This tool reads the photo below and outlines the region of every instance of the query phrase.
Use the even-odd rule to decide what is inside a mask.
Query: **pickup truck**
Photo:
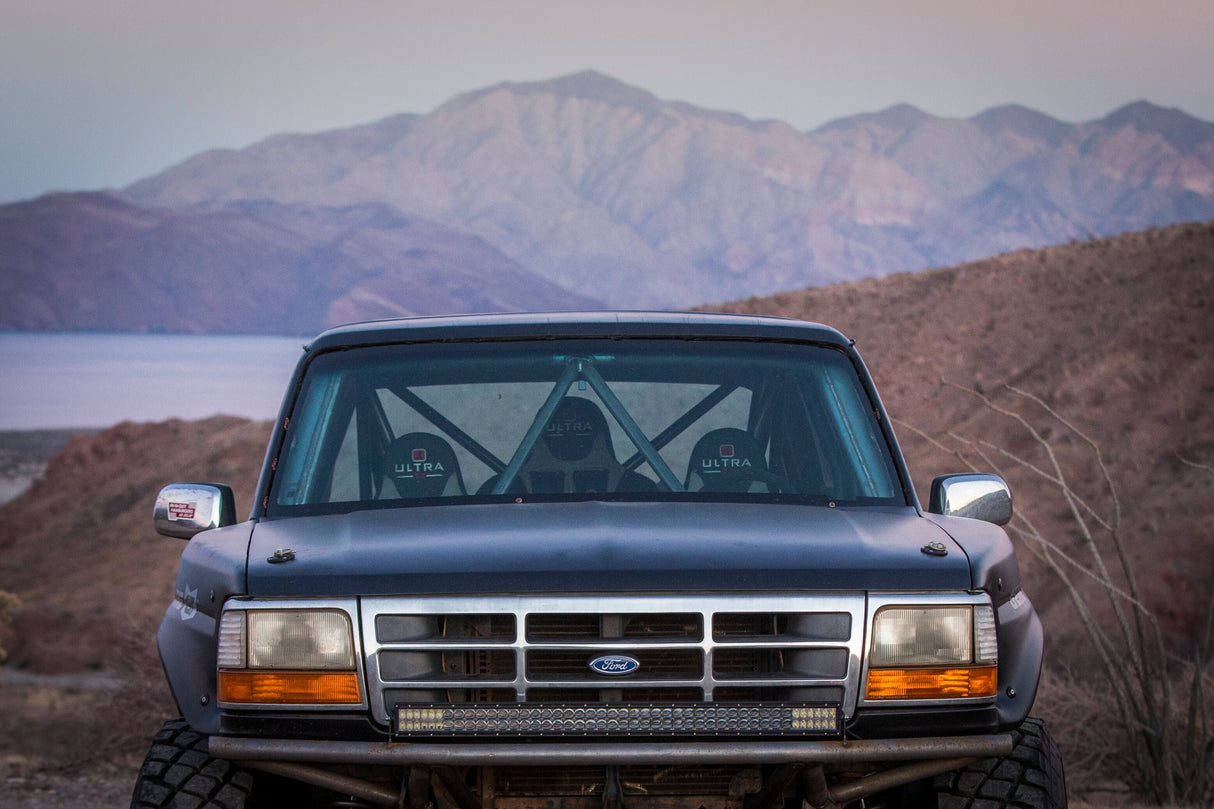
[[[1042,721],[1030,716],[1042,663],[1043,633],[1003,525],[1013,516],[1010,490],[993,474],[956,474],[935,478],[926,508],[919,501],[886,412],[852,340],[823,325],[775,318],[705,314],[598,312],[404,319],[351,325],[323,332],[305,348],[276,421],[248,519],[238,523],[232,490],[221,483],[176,483],[159,492],[153,520],[161,534],[188,539],[157,642],[179,714],[156,735],[134,788],[131,807],[406,807],[410,809],[753,809],[868,807],[1065,807],[1062,760]]]

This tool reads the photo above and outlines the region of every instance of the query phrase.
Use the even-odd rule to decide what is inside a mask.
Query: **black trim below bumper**
[[[245,714],[225,711],[220,717],[218,734],[231,737],[313,739],[368,742],[387,741],[389,737],[387,729],[374,724],[365,712],[355,714],[322,712],[308,713],[286,712],[265,712]]]
[[[933,736],[941,734],[954,735],[994,734],[999,728],[999,719],[996,706],[990,705],[979,707],[882,708],[865,707],[858,710],[846,727],[846,737],[853,739],[884,739]]]

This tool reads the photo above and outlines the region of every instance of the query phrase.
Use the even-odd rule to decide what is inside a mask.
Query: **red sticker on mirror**
[[[176,503],[170,502],[167,507],[168,513],[168,518],[172,520],[193,520],[195,517],[196,508],[194,503]]]

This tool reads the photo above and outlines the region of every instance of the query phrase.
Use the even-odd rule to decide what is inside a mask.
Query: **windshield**
[[[567,339],[436,343],[355,348],[320,355],[308,367],[277,465],[267,512],[270,516],[406,506],[502,501],[550,501],[596,499],[761,500],[843,505],[906,504],[875,410],[847,356],[838,350],[817,346],[722,340],[621,339]]]

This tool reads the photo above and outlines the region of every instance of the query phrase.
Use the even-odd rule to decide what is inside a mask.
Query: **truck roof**
[[[852,342],[838,331],[825,325],[778,317],[713,313],[655,311],[588,311],[581,312],[488,314],[390,319],[343,325],[323,332],[309,344],[308,351],[316,351],[341,347],[445,339],[486,339],[536,337],[624,337],[628,336],[695,337],[790,340],[849,346]]]

